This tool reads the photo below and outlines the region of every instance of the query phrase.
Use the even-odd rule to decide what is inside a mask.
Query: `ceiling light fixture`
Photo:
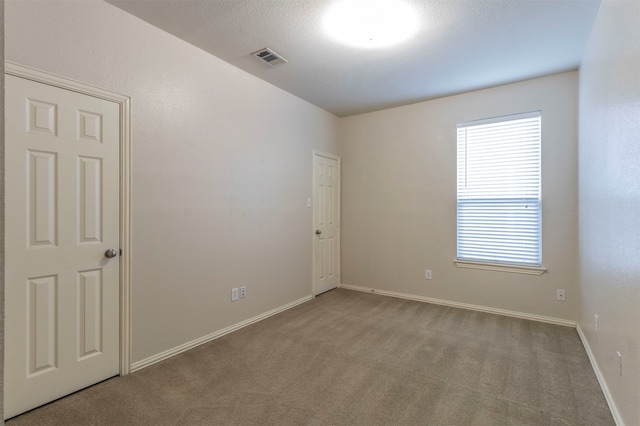
[[[406,40],[418,30],[418,21],[416,13],[409,5],[402,0],[339,0],[331,7],[325,17],[324,25],[328,34],[339,41],[355,47],[368,48],[374,48],[391,46]]]

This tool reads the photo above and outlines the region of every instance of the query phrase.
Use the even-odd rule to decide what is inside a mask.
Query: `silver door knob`
[[[116,257],[118,253],[115,249],[107,249],[105,252],[105,257],[110,258]]]
[[[320,230],[316,230],[315,233],[317,235],[321,235],[322,232]]]

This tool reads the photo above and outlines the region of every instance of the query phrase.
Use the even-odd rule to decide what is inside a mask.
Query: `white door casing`
[[[128,98],[65,80],[12,64],[7,64],[6,88],[5,199],[5,419],[112,376],[127,373],[129,361],[128,302],[128,257],[119,257],[120,247],[128,252],[129,245],[128,208]],[[116,256],[110,259],[104,256],[107,249],[115,249]]]
[[[313,257],[313,288],[312,292],[314,296],[340,286],[340,158],[334,155],[313,151],[313,230],[314,234]]]

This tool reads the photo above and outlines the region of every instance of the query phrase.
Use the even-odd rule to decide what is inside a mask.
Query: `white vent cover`
[[[272,67],[274,67],[288,62],[288,61],[267,47],[251,54],[265,63]]]

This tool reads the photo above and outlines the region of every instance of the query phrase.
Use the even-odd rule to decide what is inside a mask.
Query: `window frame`
[[[458,123],[456,127],[456,245],[456,256],[455,265],[462,268],[482,269],[536,275],[540,275],[546,271],[542,263],[542,148],[542,114],[540,110],[494,117],[466,122]],[[507,195],[509,191],[504,191],[497,193],[489,193],[489,196],[483,196],[464,194],[461,196],[460,183],[463,178],[466,185],[466,168],[469,162],[468,158],[466,132],[464,141],[465,146],[461,148],[460,129],[464,129],[532,118],[539,118],[538,122],[537,153],[537,197],[519,195],[511,198]],[[533,247],[537,249],[537,263],[531,262],[505,261],[503,256],[496,254],[496,258],[502,257],[503,259],[495,261],[488,259],[489,255],[485,254],[475,258],[471,256],[461,256],[461,221],[460,217],[461,205],[471,206],[475,203],[480,204],[484,202],[490,204],[501,202],[508,204],[529,206],[534,203],[537,208],[537,228],[532,234],[537,234],[537,241]],[[464,179],[461,175],[461,154],[464,162]],[[504,238],[501,243],[504,251],[508,239]],[[471,251],[468,238],[467,239],[467,252]],[[465,149],[462,155],[460,149]],[[476,193],[487,191],[483,189]]]

